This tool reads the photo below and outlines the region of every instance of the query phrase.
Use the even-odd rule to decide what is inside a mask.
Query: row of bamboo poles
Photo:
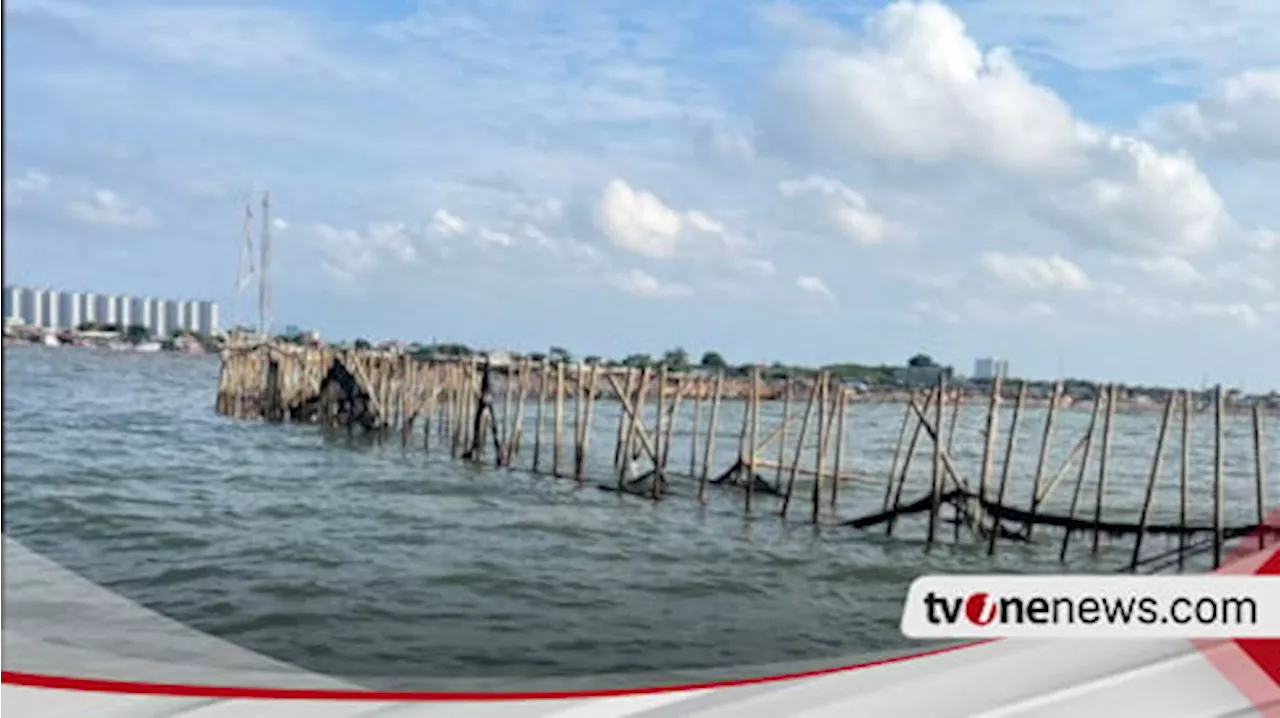
[[[370,351],[305,349],[284,344],[224,351],[217,403],[219,413],[238,418],[307,421],[352,429],[360,423],[380,438],[396,430],[407,447],[419,422],[424,449],[445,448],[456,458],[511,468],[529,446],[529,471],[586,482],[598,399],[608,397],[619,405],[612,449],[612,475],[602,489],[659,500],[668,494],[673,475],[696,480],[698,501],[706,503],[711,486],[740,489],[745,512],[754,513],[762,497],[776,500],[776,512],[785,519],[803,496],[800,478],[807,484],[810,521],[834,520],[842,484],[871,479],[846,467],[846,417],[855,393],[825,373],[782,394],[782,418],[769,428],[761,425],[761,370],[753,369],[737,435],[737,451],[728,467],[715,472],[725,381],[723,372],[711,376],[676,374],[663,368],[623,369],[524,360],[498,368],[476,360],[419,361],[406,355]],[[1100,387],[1085,434],[1076,440],[1068,458],[1054,471],[1048,463],[1064,385],[1056,383],[1041,432],[1029,506],[1012,517],[1006,505],[1028,385],[1020,381],[999,469],[996,465],[1003,382],[993,382],[987,404],[982,452],[976,485],[963,476],[953,456],[963,396],[940,381],[909,400],[902,419],[879,511],[843,524],[865,527],[883,524],[889,536],[902,516],[927,512],[926,551],[936,544],[945,507],[951,506],[956,542],[963,528],[986,543],[987,553],[994,554],[999,540],[1030,542],[1035,526],[1048,523],[1064,528],[1058,554],[1064,562],[1074,532],[1089,531],[1094,555],[1105,533],[1133,534],[1131,570],[1144,566],[1183,568],[1195,532],[1188,523],[1189,439],[1194,411],[1190,392],[1171,393],[1165,405],[1139,517],[1132,525],[1103,521],[1117,389],[1113,384]],[[1175,410],[1180,411],[1179,516],[1177,549],[1144,559],[1142,550]],[[1211,549],[1215,567],[1221,563],[1225,541],[1251,527],[1227,527],[1224,520],[1223,391],[1214,391]],[[1252,422],[1257,527],[1264,525],[1266,479],[1263,416],[1255,405]],[[926,436],[932,459],[929,494],[923,501],[904,501],[909,472]],[[1068,516],[1051,517],[1041,512],[1058,487],[1071,484],[1073,461],[1076,466]],[[687,472],[678,466],[676,425],[684,402],[692,403],[692,418],[687,427]],[[346,393],[333,393],[312,414],[300,415],[299,407],[317,401],[340,367],[351,379]],[[1092,517],[1078,515],[1091,455],[1098,454]],[[814,449],[811,462],[803,461],[806,447]],[[525,425],[533,403],[532,428]]]

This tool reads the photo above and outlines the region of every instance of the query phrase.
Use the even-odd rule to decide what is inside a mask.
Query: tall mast
[[[261,256],[259,265],[260,277],[259,308],[260,322],[259,331],[264,338],[270,335],[272,316],[271,296],[269,280],[270,236],[270,190],[263,192],[262,203],[262,223],[260,237]]]
[[[251,203],[252,196],[245,197],[243,225],[243,244],[239,253],[239,261],[236,280],[236,285],[232,310],[232,320],[231,325],[234,329],[240,326],[244,292],[247,287],[254,272],[252,225],[253,216]]]

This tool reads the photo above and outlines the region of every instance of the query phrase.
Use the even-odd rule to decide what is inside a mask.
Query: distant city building
[[[158,337],[163,337],[168,335],[170,327],[166,320],[167,318],[166,301],[162,299],[148,299],[150,306],[151,322],[148,326],[151,330],[152,335]]]
[[[132,325],[146,327],[154,333],[152,315],[152,301],[148,298],[130,298],[130,316]]]
[[[133,324],[132,309],[132,298],[127,296],[119,296],[114,298],[116,316],[117,324],[123,328],[127,328]]]
[[[183,309],[183,302],[176,300],[163,300],[163,312],[164,322],[167,329],[165,336],[171,336],[185,328],[184,324]]]
[[[896,381],[903,385],[911,387],[933,386],[937,384],[941,377],[951,377],[951,368],[937,365],[927,366],[911,366],[896,367],[893,372]]]
[[[115,298],[110,295],[97,295],[95,298],[95,304],[96,322],[105,325],[113,325],[118,323],[118,319],[116,311],[117,308]]]
[[[3,293],[3,317],[6,322],[13,320],[21,320],[23,315],[23,290],[15,287],[5,287]]]
[[[171,300],[85,292],[68,292],[13,286],[3,287],[3,321],[52,329],[75,329],[84,324],[115,325],[120,327],[145,326],[153,336],[163,338],[172,336],[175,331],[186,330],[214,336],[219,333],[219,308],[216,302],[201,300]]]
[[[44,290],[27,288],[23,290],[21,302],[22,312],[20,316],[25,324],[33,326],[44,326],[43,322]]]
[[[998,377],[1004,379],[1008,377],[1008,364],[1007,360],[996,358],[980,358],[975,361],[974,367],[973,378],[981,380],[993,380]]]
[[[183,328],[189,331],[196,332],[200,332],[200,307],[202,302],[194,300],[183,301]]]
[[[81,323],[81,316],[82,302],[80,294],[75,292],[62,292],[57,295],[59,297],[58,308],[60,324],[61,328],[76,329]]]
[[[95,323],[97,318],[97,303],[95,293],[80,293],[78,301],[80,318],[81,323]]]
[[[210,301],[202,301],[198,303],[197,322],[196,331],[206,336],[217,334],[219,330],[219,313],[217,304]]]
[[[39,325],[50,329],[57,329],[63,327],[59,320],[59,308],[60,300],[59,293],[45,290],[41,293],[40,300],[40,312],[42,321],[38,322]]]

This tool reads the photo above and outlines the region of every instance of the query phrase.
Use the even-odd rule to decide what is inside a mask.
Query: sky
[[[440,0],[375,2],[303,1],[11,0],[5,3],[4,280],[12,284],[220,301],[224,323],[257,321],[254,299],[236,294],[246,199],[271,190],[274,324],[314,328],[328,337],[444,341],[530,352],[563,345],[579,355],[719,351],[731,362],[900,363],[920,351],[967,374],[977,357],[1003,356],[1017,376],[1078,378],[1193,387],[1219,382],[1256,392],[1280,387],[1280,34],[1280,4],[1270,0],[855,2]]]

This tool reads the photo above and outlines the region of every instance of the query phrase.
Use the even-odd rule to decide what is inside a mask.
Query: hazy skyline
[[[214,297],[231,325],[245,201],[250,192],[272,191],[275,328],[294,323],[336,338],[432,340],[532,351],[562,344],[580,355],[720,351],[731,361],[899,363],[919,351],[966,372],[980,356],[1007,358],[1013,374],[1196,386],[1206,380],[1257,389],[1280,387],[1280,206],[1269,196],[1280,175],[1280,5],[1239,0],[1223,6],[1172,0],[1047,5],[1001,0],[937,3],[599,2],[581,6],[550,2],[204,2],[20,0],[7,3],[5,205],[6,285],[103,287],[134,295]],[[238,320],[256,324],[256,295],[248,291]]]

